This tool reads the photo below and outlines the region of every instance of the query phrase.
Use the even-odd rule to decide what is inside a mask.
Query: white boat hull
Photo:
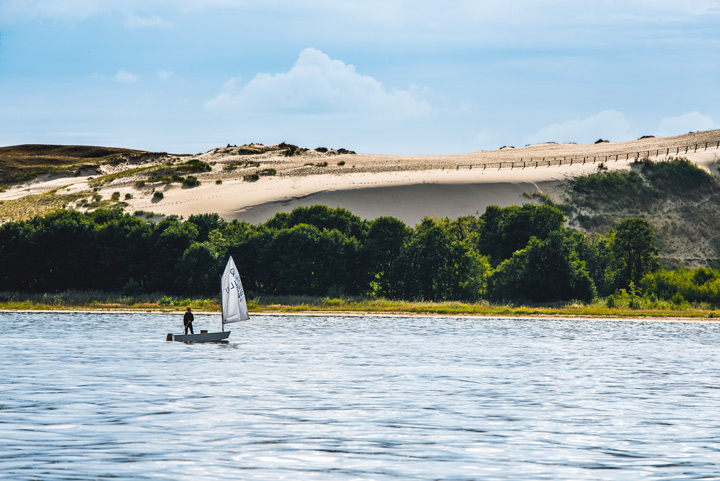
[[[230,331],[226,331],[222,332],[205,333],[184,335],[174,334],[167,334],[167,341],[173,341],[191,343],[214,342],[220,342],[225,340],[230,336]]]

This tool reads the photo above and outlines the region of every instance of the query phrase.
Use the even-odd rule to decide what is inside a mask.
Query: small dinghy
[[[221,280],[222,304],[221,332],[212,332],[202,331],[198,334],[167,334],[167,341],[174,341],[190,343],[213,342],[220,342],[225,340],[230,336],[230,331],[224,331],[224,325],[249,319],[245,296],[239,274],[232,258],[230,256]]]

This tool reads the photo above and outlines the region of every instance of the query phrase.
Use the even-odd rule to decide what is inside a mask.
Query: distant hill
[[[144,151],[120,148],[89,146],[28,144],[0,148],[0,185],[11,185],[30,180],[42,174],[54,174],[77,175],[83,167],[90,168],[104,162],[111,162],[123,159],[134,158],[139,159],[152,154]]]

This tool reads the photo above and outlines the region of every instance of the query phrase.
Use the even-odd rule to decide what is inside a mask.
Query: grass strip
[[[584,318],[671,319],[678,318],[703,319],[720,317],[720,312],[708,307],[690,307],[674,309],[654,309],[608,308],[599,301],[589,305],[574,304],[551,306],[524,306],[494,305],[486,303],[392,301],[383,299],[359,299],[313,298],[305,296],[285,296],[278,298],[258,298],[248,301],[248,308],[253,314],[272,313],[319,313],[336,314],[345,313],[368,314],[423,315],[503,317],[561,317]],[[221,310],[219,299],[194,297],[176,297],[157,294],[134,296],[114,293],[67,291],[62,293],[44,294],[0,293],[0,310],[93,310],[102,311],[115,310],[179,312],[190,306],[197,310],[216,312]]]

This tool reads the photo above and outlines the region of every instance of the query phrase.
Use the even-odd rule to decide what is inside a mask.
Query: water
[[[230,344],[189,345],[165,341],[166,332],[180,332],[181,314],[0,313],[3,335],[0,339],[0,478],[12,480],[223,480],[429,480],[604,479],[611,480],[720,478],[720,323],[359,317],[257,316],[245,323],[233,325]],[[196,315],[196,328],[217,329],[217,316]]]

